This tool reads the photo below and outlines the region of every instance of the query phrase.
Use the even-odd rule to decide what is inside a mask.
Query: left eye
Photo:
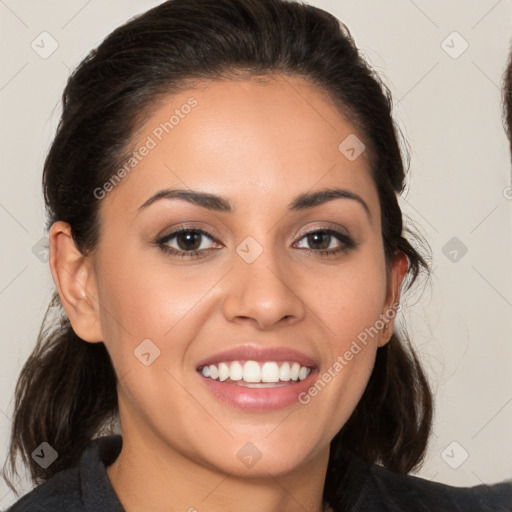
[[[325,229],[309,232],[300,239],[304,241],[311,246],[309,247],[304,247],[308,250],[315,249],[322,251],[331,251],[350,244],[348,237],[334,230]],[[337,241],[339,244],[332,244]]]

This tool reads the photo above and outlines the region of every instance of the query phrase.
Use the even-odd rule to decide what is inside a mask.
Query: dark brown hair
[[[130,21],[112,32],[73,72],[63,93],[61,121],[44,165],[43,184],[49,226],[58,219],[70,224],[76,246],[85,254],[93,250],[99,237],[98,200],[92,192],[106,182],[130,155],[132,137],[159,98],[188,87],[195,80],[230,79],[241,76],[268,76],[278,73],[303,77],[327,92],[364,138],[382,211],[382,233],[387,265],[397,250],[408,256],[409,266],[406,290],[424,270],[428,275],[428,263],[406,237],[396,194],[404,189],[405,169],[396,126],[392,118],[392,100],[388,89],[360,55],[347,28],[332,15],[316,7],[289,0],[169,0]],[[17,383],[9,460],[14,472],[17,451],[28,468],[36,485],[76,463],[90,440],[109,430],[118,413],[116,376],[104,344],[83,342],[73,331],[55,294],[42,326],[37,345],[24,366]],[[409,472],[423,459],[431,426],[432,396],[423,371],[406,337],[395,333],[389,343],[378,350],[374,369],[363,396],[349,420],[332,441],[324,493],[327,500],[341,510],[341,470],[346,446],[371,463],[376,461],[397,472]],[[29,455],[42,441],[48,442],[60,455],[48,469],[42,469]]]
[[[503,78],[502,98],[503,108],[503,115],[504,123],[510,146],[510,153],[512,156],[512,47],[511,47],[505,72]]]

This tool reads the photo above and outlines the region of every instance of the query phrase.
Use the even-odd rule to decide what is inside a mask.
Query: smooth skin
[[[276,75],[265,80],[242,78],[204,83],[169,97],[152,113],[132,143],[135,152],[159,125],[193,96],[198,103],[100,203],[100,236],[96,250],[85,257],[75,248],[67,223],[55,221],[50,230],[50,263],[52,274],[73,329],[84,341],[105,343],[116,372],[123,441],[122,453],[106,471],[126,512],[164,512],[196,509],[200,512],[263,512],[320,511],[330,442],[351,415],[369,380],[378,348],[388,342],[393,330],[394,318],[305,406],[298,402],[283,409],[256,412],[239,409],[213,397],[195,368],[204,357],[247,343],[265,347],[285,346],[299,350],[319,360],[319,375],[328,370],[364,329],[370,327],[397,302],[408,262],[406,256],[397,252],[386,273],[382,236],[380,207],[366,152],[352,162],[337,148],[350,133],[363,138],[322,90],[299,77]],[[220,195],[232,204],[233,212],[214,211],[181,199],[161,199],[144,208],[139,207],[160,190],[180,188]],[[166,252],[155,242],[183,225],[209,233],[200,239],[199,255],[180,257]],[[300,194],[336,187],[358,195],[367,206],[350,197],[333,199],[301,211],[290,211],[287,206]],[[134,354],[135,348],[147,338],[159,348],[161,354],[147,367]],[[235,250],[250,235],[264,251],[249,264]],[[261,459],[249,469],[236,454],[250,441],[261,451]],[[328,227],[351,237],[355,246],[346,245],[346,238],[305,236]],[[178,236],[164,242],[169,247],[186,252],[191,244]],[[320,254],[327,249],[346,248],[336,254]]]

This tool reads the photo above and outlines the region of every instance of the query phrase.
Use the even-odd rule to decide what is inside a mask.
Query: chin
[[[225,446],[223,450],[213,454],[206,446],[204,464],[218,472],[227,473],[233,477],[248,478],[267,478],[271,475],[277,477],[292,473],[317,457],[328,457],[329,444],[316,443],[312,440],[308,442],[292,442],[282,439],[287,436],[276,437],[273,441],[261,435],[260,441],[231,442],[229,447]],[[268,436],[268,430],[264,434]]]

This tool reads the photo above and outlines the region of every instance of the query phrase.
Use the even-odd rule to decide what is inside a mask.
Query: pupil
[[[308,242],[312,245],[320,242],[321,247],[317,247],[320,249],[327,249],[329,246],[330,238],[330,234],[322,231],[319,231],[319,232],[312,234],[308,236]],[[321,242],[322,238],[324,239],[324,243]]]
[[[196,232],[189,231],[179,234],[177,237],[178,245],[181,250],[196,250],[200,245],[200,240],[201,234]],[[185,244],[180,242],[185,241]]]

